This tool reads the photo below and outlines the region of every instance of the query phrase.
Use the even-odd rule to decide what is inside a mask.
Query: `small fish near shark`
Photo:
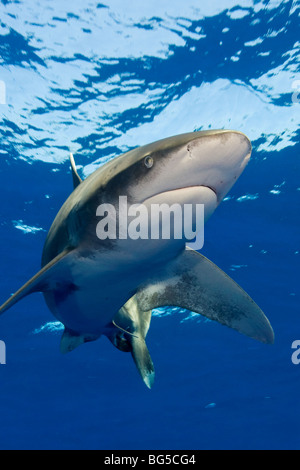
[[[209,218],[241,174],[249,161],[252,148],[249,140],[242,132],[226,130],[210,131],[202,131],[179,135],[134,149],[108,162],[82,181],[76,170],[74,158],[70,155],[74,190],[60,209],[49,231],[43,250],[41,270],[25,284],[0,307],[0,313],[4,312],[24,297],[35,292],[42,292],[48,307],[52,313],[65,327],[60,346],[62,354],[71,351],[82,343],[96,340],[104,335],[121,351],[130,352],[145,384],[151,389],[154,381],[154,367],[145,340],[150,325],[152,309],[165,306],[178,306],[203,315],[263,343],[273,343],[274,335],[271,325],[259,307],[240,286],[210,261],[198,252],[186,247],[186,239],[129,239],[121,238],[100,240],[96,233],[96,227],[98,223],[97,208],[102,204],[117,206],[119,196],[126,196],[129,204],[143,204],[149,207],[153,204],[204,204],[205,220]]]

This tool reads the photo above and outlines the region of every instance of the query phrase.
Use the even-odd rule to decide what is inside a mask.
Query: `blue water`
[[[65,357],[59,351],[61,330],[39,294],[28,297],[0,318],[0,339],[6,343],[7,364],[0,366],[0,449],[300,449],[299,409],[300,367],[291,363],[292,342],[300,338],[299,285],[300,120],[299,29],[299,2],[274,0],[164,1],[113,0],[98,2],[64,1],[2,0],[0,6],[0,195],[0,248],[1,268],[0,297],[3,301],[39,270],[42,248],[48,230],[59,208],[73,189],[67,153],[75,152],[80,175],[84,178],[101,164],[129,149],[172,135],[201,129],[228,128],[245,132],[253,142],[253,156],[246,170],[206,226],[203,253],[224,270],[248,292],[266,313],[275,331],[276,340],[273,346],[263,345],[220,325],[184,311],[155,310],[147,341],[156,369],[156,382],[151,392],[144,386],[129,355],[119,352],[105,339],[84,345]]]

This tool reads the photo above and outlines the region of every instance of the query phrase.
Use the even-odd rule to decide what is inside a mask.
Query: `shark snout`
[[[234,131],[226,131],[221,134],[216,134],[216,140],[213,151],[211,153],[210,157],[211,171],[208,170],[206,185],[212,189],[216,194],[219,203],[226,195],[242,173],[250,159],[252,148],[251,143],[247,136],[242,133]]]
[[[182,204],[186,203],[205,204],[208,208],[208,213],[212,213],[237,180],[245,168],[250,158],[251,152],[251,144],[248,138],[241,132],[229,130],[217,130],[192,133],[168,139],[163,152],[150,154],[147,147],[147,155],[151,155],[152,163],[151,167],[147,167],[147,174],[137,181],[136,176],[130,187],[130,193],[133,199],[141,203],[154,199],[165,203],[176,202]]]

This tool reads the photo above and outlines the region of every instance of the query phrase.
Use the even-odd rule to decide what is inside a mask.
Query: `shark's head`
[[[87,178],[72,194],[60,211],[49,233],[46,245],[47,261],[67,246],[76,246],[87,233],[86,224],[90,226],[90,233],[95,236],[95,228],[99,220],[96,216],[97,207],[101,204],[106,203],[117,206],[119,196],[126,196],[129,204],[142,204],[149,207],[155,204],[166,204],[170,206],[176,203],[181,205],[188,204],[204,204],[205,220],[210,216],[241,174],[249,160],[251,153],[251,143],[245,135],[237,131],[221,130],[214,131],[203,131],[175,136],[132,150],[112,160],[100,168]]]
[[[182,203],[188,202],[203,203],[207,206],[207,217],[211,214],[227,193],[241,174],[249,160],[251,153],[251,143],[245,135],[237,131],[220,130],[216,131],[201,131],[168,138],[139,148],[125,154],[111,163],[114,168],[115,176],[109,181],[108,185],[114,188],[117,194],[127,195],[133,203],[165,202],[170,204],[175,202]]]

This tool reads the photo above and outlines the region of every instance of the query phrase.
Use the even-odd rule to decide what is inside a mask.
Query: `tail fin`
[[[140,336],[138,337],[132,336],[130,337],[132,349],[131,353],[138,370],[144,382],[149,389],[153,386],[154,380],[155,375],[154,366],[144,339]]]

